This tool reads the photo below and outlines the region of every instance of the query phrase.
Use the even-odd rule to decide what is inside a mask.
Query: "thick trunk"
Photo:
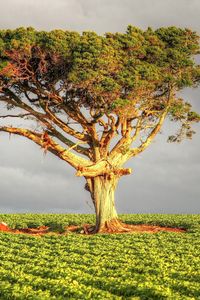
[[[94,200],[96,215],[96,231],[98,232],[103,231],[107,228],[108,228],[110,223],[116,220],[117,220],[117,213],[115,208],[114,197],[117,181],[115,178],[107,179],[107,178],[103,176],[99,176],[94,178]]]
[[[118,220],[118,216],[115,207],[114,197],[117,184],[118,180],[119,177],[115,176],[114,177],[102,176],[98,176],[93,178],[92,190],[91,194],[92,196],[96,214],[96,221],[95,232],[115,232],[124,231],[125,229],[122,223]]]

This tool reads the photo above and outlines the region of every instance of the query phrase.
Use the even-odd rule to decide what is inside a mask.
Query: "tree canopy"
[[[145,150],[159,131],[166,118],[179,124],[179,131],[169,137],[168,142],[179,142],[184,138],[191,138],[195,131],[190,127],[192,123],[200,121],[200,115],[192,110],[191,104],[180,97],[178,92],[187,87],[196,87],[200,81],[200,66],[195,63],[195,56],[200,55],[199,37],[197,33],[191,30],[174,27],[142,30],[129,25],[125,33],[106,33],[102,36],[92,31],[80,33],[72,31],[54,30],[49,32],[43,31],[38,31],[31,27],[12,30],[0,30],[0,102],[6,105],[7,109],[15,113],[0,116],[0,118],[28,118],[35,122],[35,129],[6,126],[0,126],[0,131],[12,133],[25,136],[70,164],[77,170],[77,175],[86,177],[87,186],[95,203],[95,189],[94,184],[96,176],[119,176],[129,174],[131,170],[121,168],[127,160]]]

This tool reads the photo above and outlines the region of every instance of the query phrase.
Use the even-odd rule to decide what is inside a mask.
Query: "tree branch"
[[[32,115],[31,113],[25,113],[25,114],[11,115],[0,115],[0,118],[5,118],[10,117],[8,118],[12,117],[16,118],[20,117],[21,118]]]
[[[124,149],[130,147],[130,146],[132,143],[137,137],[140,131],[141,125],[141,119],[139,118],[137,123],[136,126],[135,132],[133,136],[131,138],[131,133],[132,129],[131,122],[133,120],[126,121],[127,123],[126,130],[124,133],[124,134],[118,142],[114,147],[111,152],[110,155],[111,159],[115,157],[116,160],[116,156],[120,153],[120,157],[121,156],[122,148]]]
[[[151,143],[154,138],[160,130],[163,123],[167,115],[172,99],[171,94],[172,90],[170,88],[168,91],[168,95],[167,104],[161,115],[157,124],[146,139],[139,147],[131,149],[129,153],[129,157],[135,156],[140,153],[144,151]]]
[[[70,135],[71,135],[80,140],[85,141],[87,140],[87,136],[86,135],[74,130],[63,121],[57,117],[54,113],[52,113],[48,105],[48,102],[46,102],[46,104],[42,106],[46,114],[49,118],[50,119],[65,132]]]
[[[115,135],[119,126],[119,117],[116,122],[114,116],[107,114],[106,115],[108,119],[108,123],[106,128],[104,124],[104,129],[100,142],[102,154],[104,155],[108,152],[108,148],[112,139]],[[110,128],[108,131],[108,126],[110,126]]]
[[[52,135],[56,137],[65,144],[70,147],[74,146],[74,150],[79,153],[80,153],[89,157],[89,151],[85,148],[77,145],[76,148],[74,145],[76,145],[75,143],[71,141],[53,127],[48,121],[48,120],[45,115],[41,113],[36,111],[31,107],[22,102],[14,93],[14,97],[17,102],[17,103],[12,99],[4,97],[0,97],[0,101],[5,102],[14,106],[22,109],[29,112],[28,114],[18,115],[20,116],[31,115],[33,116],[49,129]],[[10,95],[13,95],[12,91],[11,93],[9,92]]]
[[[17,128],[4,126],[0,126],[0,131],[9,132],[7,133],[23,136],[31,140],[40,146],[46,150],[44,151],[49,151],[58,157],[67,162],[72,166],[77,169],[81,166],[87,166],[93,163],[91,163],[91,162],[70,152],[69,149],[66,149],[61,146],[54,141],[54,140],[49,137],[47,133],[42,133],[44,134],[38,133],[27,129],[21,128]]]
[[[31,107],[25,103],[13,92],[8,88],[5,88],[3,89],[4,93],[10,98],[2,97],[5,99],[1,101],[8,102],[9,99],[10,101],[10,103],[15,106],[19,107],[34,114],[36,116],[37,113],[37,119],[40,115],[43,118],[48,118],[54,121],[54,123],[62,129],[62,130],[70,135],[71,135],[80,140],[87,140],[87,136],[73,129],[64,122],[56,117],[50,110],[47,105],[41,105],[41,106],[45,112],[45,114],[39,112],[35,110]],[[46,103],[48,104],[49,96],[47,93],[46,99]],[[46,106],[47,106],[48,109],[46,111]],[[58,99],[56,99],[56,102],[58,102]]]
[[[120,176],[127,175],[131,174],[131,170],[130,168],[126,169],[120,169],[112,167],[107,160],[102,160],[90,166],[85,166],[79,167],[77,172],[76,175],[77,176],[83,176],[88,178],[92,177],[101,176],[107,176],[111,177],[115,175]]]

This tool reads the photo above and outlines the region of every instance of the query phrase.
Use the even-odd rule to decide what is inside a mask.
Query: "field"
[[[141,223],[186,228],[188,233],[181,233],[161,232],[153,234],[148,233],[83,235],[74,233],[70,233],[65,235],[53,233],[42,236],[33,236],[22,234],[16,234],[0,232],[0,299],[32,299],[36,300],[67,299],[168,299],[200,299],[200,215],[123,215],[119,217],[126,222],[136,224]],[[65,226],[72,224],[94,223],[94,215],[36,214],[0,214],[0,222],[5,222],[12,228],[36,227],[42,225],[50,226],[52,230],[62,233]]]

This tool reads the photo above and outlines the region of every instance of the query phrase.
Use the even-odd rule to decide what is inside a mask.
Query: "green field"
[[[145,223],[166,226],[179,227],[188,229],[187,233],[177,233],[161,232],[154,234],[147,233],[86,235],[71,233],[64,235],[51,234],[39,237],[21,234],[17,235],[10,233],[0,232],[0,299],[39,299],[43,300],[56,299],[159,299],[200,299],[200,215],[121,215],[120,218],[129,223]],[[22,214],[0,214],[0,222],[4,221],[12,228],[36,227],[42,225],[48,225],[52,230],[62,232],[65,225],[73,224],[94,223],[94,215]]]

